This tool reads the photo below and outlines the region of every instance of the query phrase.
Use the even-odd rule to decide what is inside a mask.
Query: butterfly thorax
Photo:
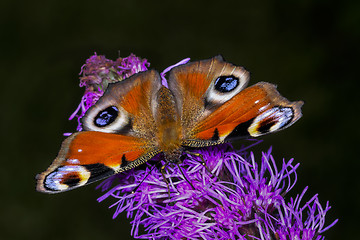
[[[181,147],[181,141],[182,137],[181,130],[180,117],[176,110],[175,101],[174,97],[168,88],[162,87],[158,93],[158,106],[156,112],[156,122],[158,131],[157,134],[157,142],[158,146],[166,155],[171,156],[178,152]]]

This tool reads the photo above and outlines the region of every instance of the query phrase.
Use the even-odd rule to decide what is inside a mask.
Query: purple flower
[[[190,58],[186,58],[177,63],[168,67],[164,70],[163,71],[160,75],[162,80],[162,85],[163,85],[168,88],[168,86],[167,79],[165,77],[166,73],[170,71],[173,68],[180,65],[185,64],[190,61]]]
[[[335,224],[337,220],[325,228],[325,215],[330,208],[327,202],[325,209],[320,205],[317,194],[304,204],[300,204],[307,189],[301,194],[287,202],[285,196],[295,184],[297,179],[296,170],[300,164],[293,165],[293,159],[287,161],[283,160],[281,168],[277,168],[270,149],[262,154],[258,163],[253,153],[246,150],[250,147],[243,147],[239,150],[234,150],[230,143],[201,149],[195,151],[203,156],[207,166],[204,166],[200,157],[186,154],[183,162],[178,165],[167,165],[165,180],[154,162],[146,164],[146,166],[110,177],[97,187],[107,192],[98,199],[99,203],[110,196],[114,201],[110,208],[115,208],[114,219],[122,212],[126,211],[128,218],[132,218],[132,229],[131,233],[135,238],[150,239],[282,239],[325,239],[321,234]],[[154,160],[165,164],[159,156]],[[115,187],[111,187],[116,180],[120,181]],[[168,191],[166,181],[169,182],[170,197]],[[140,228],[146,232],[141,233]]]
[[[146,71],[150,64],[146,59],[142,59],[132,54],[125,58],[120,57],[114,61],[107,59],[102,55],[97,55],[96,53],[88,59],[87,59],[85,64],[83,65],[79,74],[83,76],[80,79],[80,87],[85,87],[85,92],[78,107],[70,117],[69,120],[77,117],[78,121],[77,132],[82,130],[81,122],[80,120],[88,109],[97,102],[99,98],[103,95],[109,83],[117,82],[129,77],[134,74],[142,71]],[[69,133],[64,134],[69,136]]]

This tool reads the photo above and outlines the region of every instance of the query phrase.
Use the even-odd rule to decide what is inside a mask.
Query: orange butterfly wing
[[[73,189],[109,176],[135,167],[145,162],[159,152],[147,146],[147,142],[143,139],[130,136],[90,131],[76,133],[67,138],[63,143],[60,151],[57,157],[49,168],[37,177],[38,181],[37,190],[39,191],[51,193]]]
[[[198,123],[193,130],[196,139],[209,140],[209,139],[216,140],[227,141],[245,137],[257,137],[261,135],[280,130],[290,126],[301,117],[301,108],[302,102],[290,102],[279,94],[276,90],[275,86],[268,83],[262,82],[245,89],[223,105],[217,109],[210,115]]]
[[[73,189],[120,172],[133,168],[145,162],[160,152],[154,142],[154,137],[157,130],[153,114],[156,102],[157,93],[161,86],[160,75],[155,71],[147,71],[147,72],[136,74],[130,78],[114,84],[110,84],[104,95],[100,98],[98,102],[88,110],[82,120],[84,129],[88,131],[74,133],[64,141],[57,157],[48,169],[37,176],[37,190],[49,193],[55,193]]]
[[[301,108],[302,102],[290,102],[278,93],[274,85],[268,83],[262,82],[250,87],[246,88],[249,78],[248,72],[242,68],[223,61],[221,55],[217,57],[207,60],[185,64],[173,69],[169,75],[169,87],[173,92],[176,97],[178,110],[181,114],[183,130],[183,146],[198,147],[217,144],[227,141],[250,136],[255,137],[282,129],[288,127],[301,117]]]

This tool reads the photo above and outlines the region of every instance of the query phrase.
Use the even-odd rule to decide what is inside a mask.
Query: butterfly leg
[[[170,191],[169,182],[166,177],[165,174],[166,169],[165,169],[169,163],[170,162],[168,162],[163,165],[162,166],[160,170],[160,171],[167,186],[168,194],[170,199]],[[179,161],[177,161],[176,164],[182,174],[184,178],[195,191],[195,187],[193,185],[188,179],[183,171]]]
[[[169,182],[166,177],[165,174],[166,169],[165,171],[165,169],[169,163],[168,161],[166,164],[165,162],[165,164],[161,166],[160,171],[167,186],[168,194],[170,199],[170,191]],[[135,193],[144,181],[151,173],[156,167],[159,164],[161,164],[160,160],[156,165],[152,167],[152,168],[141,181],[131,192],[133,194]]]
[[[208,167],[204,159],[202,154],[189,151],[185,150],[187,151],[183,151],[186,153],[190,155],[197,156],[195,157],[200,157],[202,164],[205,168],[211,175],[215,177],[215,176]]]
[[[151,168],[151,169],[141,181],[131,192],[133,194],[134,194],[145,180],[152,172],[156,167],[156,165]]]
[[[195,187],[193,185],[188,179],[182,169],[180,165],[179,166],[179,162],[176,162],[177,166],[181,172],[184,177],[184,178],[195,191]]]
[[[169,199],[170,197],[170,191],[169,182],[166,177],[165,174],[166,169],[165,171],[165,169],[169,162],[166,162],[165,164],[161,166],[160,171],[163,177],[163,179],[165,182],[167,186],[168,193]]]

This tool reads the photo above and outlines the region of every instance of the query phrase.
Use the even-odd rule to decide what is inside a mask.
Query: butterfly
[[[265,82],[261,82],[246,88],[249,80],[249,73],[243,68],[224,61],[220,55],[210,59],[186,63],[170,70],[168,80],[168,87],[162,86],[160,74],[154,70],[150,70],[138,73],[122,81],[110,84],[104,94],[86,113],[82,119],[83,131],[74,133],[64,140],[57,156],[48,169],[37,176],[37,190],[46,193],[58,193],[73,189],[136,167],[146,162],[161,152],[167,162],[177,162],[183,151],[188,148],[196,148],[216,145],[242,138],[255,137],[281,130],[290,126],[302,116],[301,111],[302,101],[290,102],[279,94],[275,85]]]

